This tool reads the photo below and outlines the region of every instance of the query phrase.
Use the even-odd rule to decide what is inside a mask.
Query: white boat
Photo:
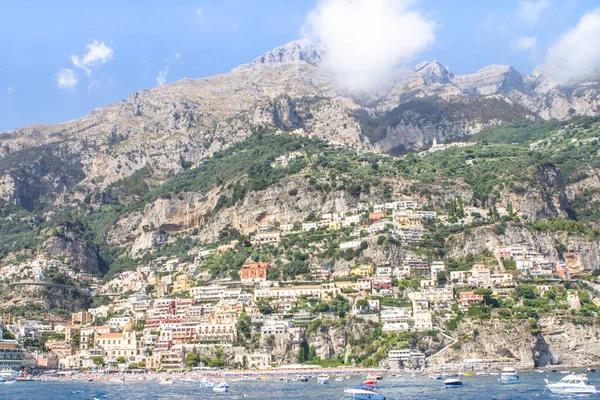
[[[571,374],[564,377],[558,382],[554,383],[550,383],[547,379],[544,380],[546,384],[546,388],[553,393],[566,394],[584,394],[597,393],[595,386],[591,385],[586,375],[584,374]]]
[[[501,381],[506,382],[516,381],[520,378],[519,377],[516,370],[515,369],[510,367],[507,367],[503,369],[503,370],[500,377]]]
[[[328,384],[329,382],[329,376],[325,374],[323,374],[318,376],[317,381],[318,384]]]
[[[213,392],[219,392],[221,393],[228,392],[229,388],[229,384],[228,386],[225,382],[222,382],[217,384],[212,388],[213,390]]]
[[[365,400],[387,400],[382,394],[372,391],[363,389],[345,389],[344,391],[345,395],[342,399]]]
[[[344,378],[342,377],[338,377],[334,379],[336,380],[334,381],[339,382],[344,380]]]
[[[487,375],[487,373],[482,371],[479,372],[478,373],[477,371],[476,376],[480,376]]]
[[[113,378],[109,379],[109,382],[114,383],[124,383],[125,381],[123,377],[119,377],[121,378]]]
[[[441,374],[431,374],[433,375],[429,375],[429,377],[436,380],[440,380],[443,379],[443,375]]]
[[[463,385],[463,383],[457,378],[452,378],[445,379],[443,383],[445,388],[451,388],[462,387]]]
[[[11,381],[12,381],[17,378],[18,373],[12,369],[7,367],[0,370],[0,382]]]

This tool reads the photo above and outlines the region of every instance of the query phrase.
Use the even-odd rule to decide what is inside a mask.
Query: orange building
[[[376,212],[373,212],[369,214],[369,219],[373,220],[374,221],[379,221],[379,220],[387,215],[385,211],[380,211]]]
[[[268,263],[255,262],[257,263],[244,264],[241,269],[240,273],[240,277],[242,282],[251,282],[266,281],[267,275]]]

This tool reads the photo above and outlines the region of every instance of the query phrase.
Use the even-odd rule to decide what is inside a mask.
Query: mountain
[[[555,86],[543,66],[526,76],[509,66],[489,66],[473,74],[457,75],[437,61],[419,63],[414,70],[399,70],[395,79],[382,89],[358,96],[336,86],[335,81],[322,65],[324,50],[317,44],[302,40],[283,45],[225,74],[205,78],[187,79],[134,93],[125,100],[98,108],[80,119],[56,125],[33,125],[0,134],[0,257],[40,253],[67,260],[79,267],[95,272],[112,269],[122,257],[137,257],[191,234],[198,240],[214,241],[231,229],[248,235],[266,220],[301,220],[313,214],[352,206],[371,197],[385,201],[378,169],[356,177],[347,170],[349,164],[361,171],[362,165],[372,163],[389,167],[394,174],[386,179],[386,190],[412,195],[437,208],[457,198],[486,207],[510,205],[532,220],[585,217],[596,224],[597,161],[593,153],[578,154],[564,147],[563,153],[587,162],[576,165],[545,150],[543,162],[524,149],[533,141],[555,135],[562,125],[557,122],[574,117],[599,115],[600,81],[584,82],[567,87]],[[464,174],[461,167],[473,162],[465,149],[459,164],[433,156],[401,168],[376,153],[398,155],[428,147],[435,140],[442,144],[484,133],[478,140],[498,143],[477,153],[482,163]],[[277,156],[311,145],[315,159],[303,165],[309,171],[275,171],[269,166]],[[318,156],[326,142],[335,149],[354,149],[344,154],[356,164],[338,160],[335,151]],[[341,177],[328,181],[321,175],[310,184],[301,176],[317,169]],[[271,136],[273,131],[293,134],[276,148],[270,148],[281,136]],[[572,245],[587,248],[591,260],[596,252],[595,247],[577,242]],[[517,153],[523,169],[511,169]],[[255,137],[264,134],[274,143],[264,143]],[[314,205],[315,190],[319,193],[321,204]],[[520,145],[508,150],[504,146],[515,141]],[[572,129],[576,136],[590,128]],[[590,124],[585,118],[574,125]]]
[[[20,168],[12,162],[0,166],[0,198],[31,208],[46,192],[71,190],[77,185],[78,200],[82,200],[87,192],[94,192],[145,168],[152,169],[153,178],[162,181],[188,163],[194,163],[247,137],[253,129],[260,127],[287,130],[364,150],[386,153],[413,150],[429,145],[435,137],[438,141],[476,134],[486,128],[523,119],[565,119],[575,115],[596,115],[599,111],[600,86],[598,81],[579,84],[569,88],[552,86],[543,69],[538,69],[530,76],[521,74],[509,66],[491,66],[471,74],[457,76],[437,61],[420,63],[414,70],[402,74],[389,86],[360,99],[335,86],[329,74],[320,68],[324,50],[318,45],[302,39],[277,48],[227,74],[197,79],[186,79],[167,85],[139,91],[120,102],[101,107],[80,119],[56,125],[32,125],[1,134],[1,156],[7,160],[19,150],[29,149],[27,163]],[[77,169],[68,180],[62,174],[39,167],[49,152]]]

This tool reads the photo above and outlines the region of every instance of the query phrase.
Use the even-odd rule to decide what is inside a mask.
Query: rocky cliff
[[[600,328],[595,325],[577,325],[567,319],[554,316],[540,318],[537,324],[541,328],[540,332],[531,333],[531,328],[527,320],[503,320],[479,321],[465,320],[460,323],[457,331],[453,333],[460,342],[429,360],[429,364],[439,364],[461,362],[466,359],[477,359],[513,362],[523,369],[553,365],[582,366],[600,364]]]
[[[32,125],[1,134],[0,156],[6,159],[21,157],[25,148],[42,149],[49,146],[80,171],[66,171],[58,177],[41,168],[25,177],[15,168],[0,168],[0,198],[20,205],[38,201],[28,193],[62,192],[76,185],[79,193],[94,192],[145,167],[152,168],[155,180],[164,180],[168,175],[181,169],[184,162],[196,163],[215,152],[243,139],[258,127],[289,130],[366,150],[386,152],[410,150],[428,145],[432,140],[468,136],[488,127],[524,118],[564,119],[574,115],[598,115],[600,87],[597,81],[583,83],[567,88],[554,85],[543,68],[537,69],[531,76],[523,75],[508,66],[490,66],[472,74],[457,76],[437,61],[420,63],[413,71],[404,71],[387,87],[366,96],[356,97],[335,86],[330,76],[319,68],[323,53],[321,46],[305,41],[297,41],[278,48],[226,74],[197,79],[185,79],[171,84],[136,92],[121,102],[100,107],[81,119],[57,125]]]

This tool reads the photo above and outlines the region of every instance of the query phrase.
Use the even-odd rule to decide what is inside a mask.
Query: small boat
[[[325,374],[323,374],[318,376],[317,381],[318,384],[328,384],[329,382],[329,376]]]
[[[169,378],[161,377],[159,381],[159,384],[165,385],[169,385],[173,384],[173,380],[172,380]]]
[[[299,378],[300,382],[308,382],[310,378],[309,376],[300,376]]]
[[[380,375],[370,375],[366,377],[367,382],[368,381],[373,381],[382,380],[383,377]]]
[[[553,393],[566,394],[584,394],[597,393],[595,386],[591,385],[586,375],[584,374],[571,374],[564,377],[558,382],[554,383],[550,383],[547,379],[544,380],[547,389]]]
[[[11,381],[12,381],[17,377],[18,373],[14,370],[10,368],[6,367],[7,368],[0,369],[0,382]]]
[[[342,377],[339,377],[335,378],[335,380],[336,382],[340,382],[344,380],[344,378]]]
[[[463,373],[462,375],[466,377],[471,377],[474,375],[471,373]]]
[[[431,374],[433,375],[429,375],[432,379],[439,380],[443,379],[443,375],[441,374]]]
[[[125,381],[123,377],[118,377],[120,378],[113,378],[109,379],[109,382],[114,383],[124,383]]]
[[[489,375],[492,376],[497,376],[500,374],[497,372],[489,372]]]
[[[449,378],[443,381],[443,383],[445,388],[451,388],[462,387],[463,385],[463,383],[457,378]]]
[[[588,367],[587,370],[587,372],[596,372],[597,369],[595,368]]]
[[[482,371],[478,372],[475,374],[478,376],[487,375],[487,373]]]
[[[14,384],[15,382],[15,380],[7,380],[2,383],[7,385],[10,384]]]
[[[354,388],[355,389],[349,388],[344,389],[345,396],[341,399],[366,400],[387,400],[381,393],[376,392],[375,385],[371,385],[364,383]]]
[[[181,382],[190,383],[196,383],[196,380],[194,379],[189,378],[188,378],[181,379]]]
[[[519,377],[516,370],[515,369],[510,367],[507,367],[502,370],[502,372],[500,376],[500,380],[503,382],[510,382],[519,380]]]
[[[568,370],[564,370],[566,371],[558,371],[562,374],[570,374],[570,371]]]
[[[229,384],[228,386],[225,382],[222,382],[217,384],[212,388],[213,392],[217,392],[221,393],[228,392],[229,388]]]

